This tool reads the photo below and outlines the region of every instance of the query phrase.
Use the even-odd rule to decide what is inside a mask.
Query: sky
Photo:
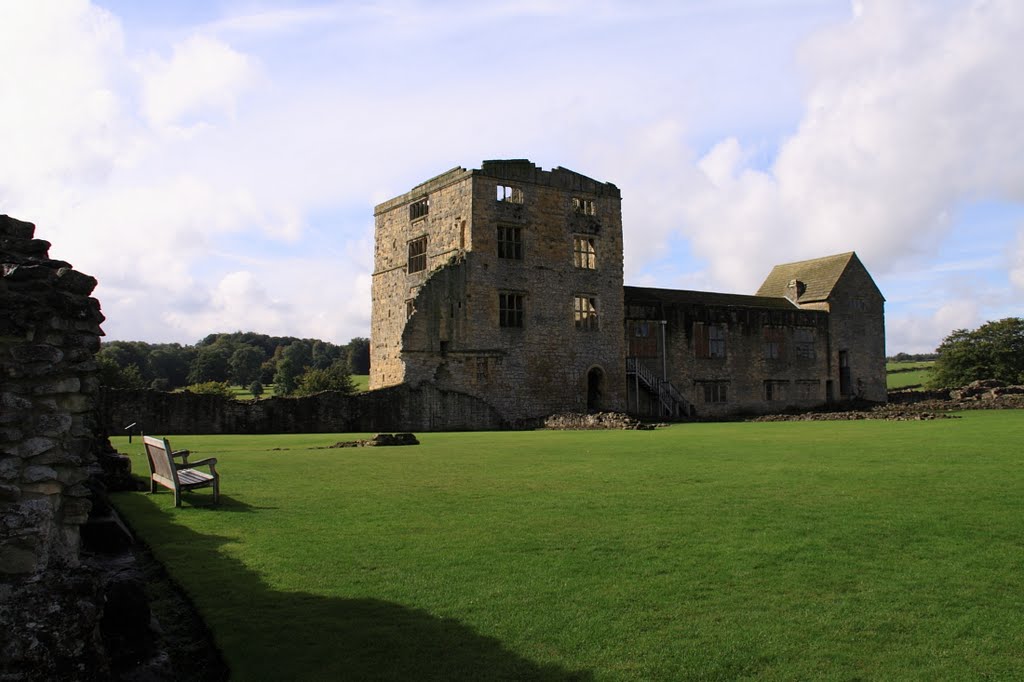
[[[194,343],[210,333],[242,330],[343,342],[369,334],[374,206],[452,167],[478,168],[484,159],[528,158],[545,169],[562,166],[621,188],[627,284],[753,294],[773,265],[856,250],[886,298],[887,353],[930,353],[950,331],[1024,313],[1024,6],[1020,0],[432,0],[309,2],[213,0],[0,0],[0,212],[37,224],[36,237],[52,242],[50,254],[97,278],[107,340]]]

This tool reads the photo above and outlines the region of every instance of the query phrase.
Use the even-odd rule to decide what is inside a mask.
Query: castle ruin
[[[854,252],[775,267],[754,296],[624,286],[620,189],[560,167],[546,172],[527,160],[484,161],[479,169],[454,168],[375,208],[375,252],[372,297],[370,389],[427,383],[444,390],[463,392],[486,401],[511,422],[530,420],[557,412],[613,410],[657,418],[775,412],[858,399],[885,402],[884,298]]]

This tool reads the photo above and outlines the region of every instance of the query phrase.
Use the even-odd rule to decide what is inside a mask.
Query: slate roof
[[[799,299],[800,303],[827,301],[836,284],[852,261],[860,262],[854,251],[841,254],[775,266],[764,281],[757,292],[757,296],[785,296],[788,283],[795,279],[803,282],[806,288]]]
[[[739,307],[794,310],[798,307],[784,297],[775,296],[747,295],[696,291],[624,286],[624,297],[626,305],[656,303],[664,305],[703,305],[721,307]]]

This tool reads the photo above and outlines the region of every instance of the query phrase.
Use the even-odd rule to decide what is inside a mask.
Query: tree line
[[[251,332],[212,333],[193,345],[170,343],[153,344],[137,341],[114,341],[103,343],[97,354],[101,384],[113,388],[147,388],[166,391],[196,386],[207,392],[218,392],[229,384],[247,387],[258,397],[266,384],[273,384],[277,395],[308,394],[325,390],[353,391],[350,374],[369,374],[369,338],[356,337],[343,346],[320,340],[272,336]]]

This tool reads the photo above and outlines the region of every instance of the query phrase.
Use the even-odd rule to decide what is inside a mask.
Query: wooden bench
[[[189,450],[172,451],[168,439],[144,436],[143,440],[151,471],[150,484],[150,493],[156,493],[158,484],[174,491],[176,507],[181,507],[181,491],[205,487],[213,487],[213,501],[216,505],[219,500],[219,476],[215,467],[217,462],[216,458],[209,458],[192,463],[188,462]],[[208,466],[210,473],[199,471],[195,467]],[[177,463],[175,458],[180,458],[183,462]]]

